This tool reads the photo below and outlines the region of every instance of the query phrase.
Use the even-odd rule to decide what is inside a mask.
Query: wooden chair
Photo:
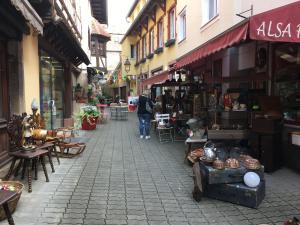
[[[76,138],[75,137],[74,132],[74,128],[70,127],[71,128],[60,128],[55,130],[57,131],[54,132],[56,140],[57,140],[57,147],[58,145],[60,151],[59,152],[60,157],[69,158],[71,158],[80,154],[85,150],[86,146],[86,144],[81,142]]]
[[[22,145],[22,137],[23,127],[22,123],[24,118],[26,117],[26,113],[21,114],[23,115],[16,115],[14,114],[10,119],[7,126],[7,130],[9,137],[10,147],[10,151],[16,151],[21,149]]]
[[[155,118],[158,124],[156,129],[157,131],[158,136],[160,143],[169,142],[173,142],[173,128],[170,124],[170,115],[168,114],[156,114]]]

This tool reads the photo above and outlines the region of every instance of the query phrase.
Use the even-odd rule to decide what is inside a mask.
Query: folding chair
[[[173,142],[173,128],[174,127],[170,126],[170,115],[168,114],[156,114],[155,118],[158,123],[157,128],[156,128],[158,136],[160,143],[169,142]]]

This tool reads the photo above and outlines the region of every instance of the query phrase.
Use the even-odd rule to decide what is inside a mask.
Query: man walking
[[[138,111],[137,111],[139,122],[139,126],[140,136],[141,140],[145,135],[145,139],[150,139],[150,123],[152,115],[153,108],[153,104],[151,100],[148,96],[148,94],[145,90],[142,95],[139,96],[138,103]]]

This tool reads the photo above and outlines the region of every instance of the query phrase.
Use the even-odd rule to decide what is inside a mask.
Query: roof
[[[104,24],[108,24],[107,7],[107,0],[90,0],[93,17],[94,16],[100,23]]]
[[[146,11],[150,8],[151,5],[153,5],[153,1],[149,0],[148,0],[146,4],[145,4],[143,8],[139,13],[135,19],[132,23],[123,37],[120,43],[122,44],[122,43],[130,33],[133,29],[138,23],[139,22],[140,22],[142,17]]]
[[[127,15],[127,17],[130,17],[135,8],[139,2],[139,0],[135,0],[129,11]]]
[[[90,63],[89,59],[85,52],[82,48],[80,43],[73,33],[69,30],[68,26],[62,21],[64,20],[58,20],[54,22],[52,21],[50,22],[45,24],[44,33],[43,38],[47,40],[54,40],[55,44],[55,49],[59,50],[58,53],[67,58],[76,66],[80,65],[82,63],[86,63],[84,64],[89,65]]]
[[[97,19],[93,17],[92,19],[91,26],[91,33],[92,35],[96,35],[101,37],[107,40],[108,41],[110,40],[111,36],[106,30],[103,24],[100,24]]]

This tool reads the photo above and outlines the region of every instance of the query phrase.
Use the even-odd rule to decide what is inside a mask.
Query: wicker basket
[[[2,181],[1,180],[0,185],[7,185],[14,186],[15,188],[15,190],[18,194],[13,198],[9,201],[8,200],[8,205],[11,213],[13,213],[15,210],[17,206],[17,204],[19,200],[23,190],[24,186],[22,183],[15,181]],[[2,220],[6,219],[6,215],[4,211],[3,207],[0,207],[0,220]]]

